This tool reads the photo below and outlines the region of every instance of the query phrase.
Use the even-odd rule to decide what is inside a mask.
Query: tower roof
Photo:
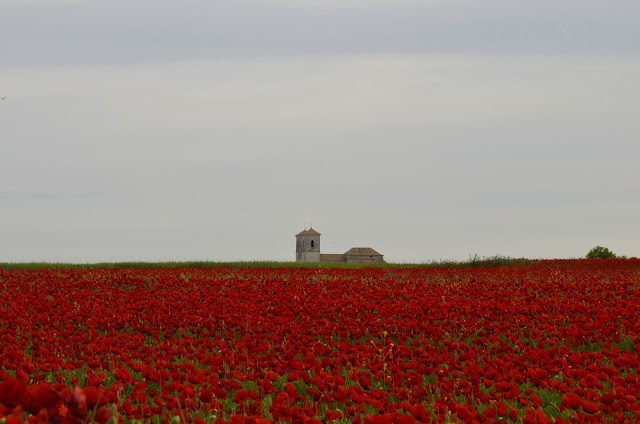
[[[299,232],[301,233],[296,234],[296,236],[309,235],[322,235],[316,231],[312,228],[310,228],[310,229]]]

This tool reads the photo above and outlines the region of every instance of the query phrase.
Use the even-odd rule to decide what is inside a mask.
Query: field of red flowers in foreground
[[[308,268],[146,268],[43,270],[0,269],[0,422],[208,422],[258,423],[277,422],[362,422],[366,423],[471,422],[640,422],[640,346],[640,260],[596,260],[542,261],[521,265],[467,269],[399,268],[326,269]]]

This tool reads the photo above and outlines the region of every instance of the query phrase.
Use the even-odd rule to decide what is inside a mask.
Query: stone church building
[[[355,247],[342,254],[324,254],[320,253],[320,238],[321,234],[316,231],[312,228],[296,234],[296,262],[384,262],[382,254],[369,247]]]

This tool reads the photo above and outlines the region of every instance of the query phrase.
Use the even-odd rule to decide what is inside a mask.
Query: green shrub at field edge
[[[608,248],[600,246],[596,246],[587,253],[586,258],[587,259],[603,259],[616,258],[617,256],[611,251]]]

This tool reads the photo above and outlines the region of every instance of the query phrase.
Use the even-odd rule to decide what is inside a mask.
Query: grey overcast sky
[[[164,0],[0,0],[0,98],[0,160],[0,261],[243,260],[294,260],[295,234],[311,224],[321,233],[324,253],[341,253],[352,247],[372,246],[392,262],[422,262],[444,259],[466,260],[470,255],[545,258],[582,257],[595,245],[604,245],[619,255],[640,256],[640,3],[636,0],[483,0],[299,0],[170,1]]]

